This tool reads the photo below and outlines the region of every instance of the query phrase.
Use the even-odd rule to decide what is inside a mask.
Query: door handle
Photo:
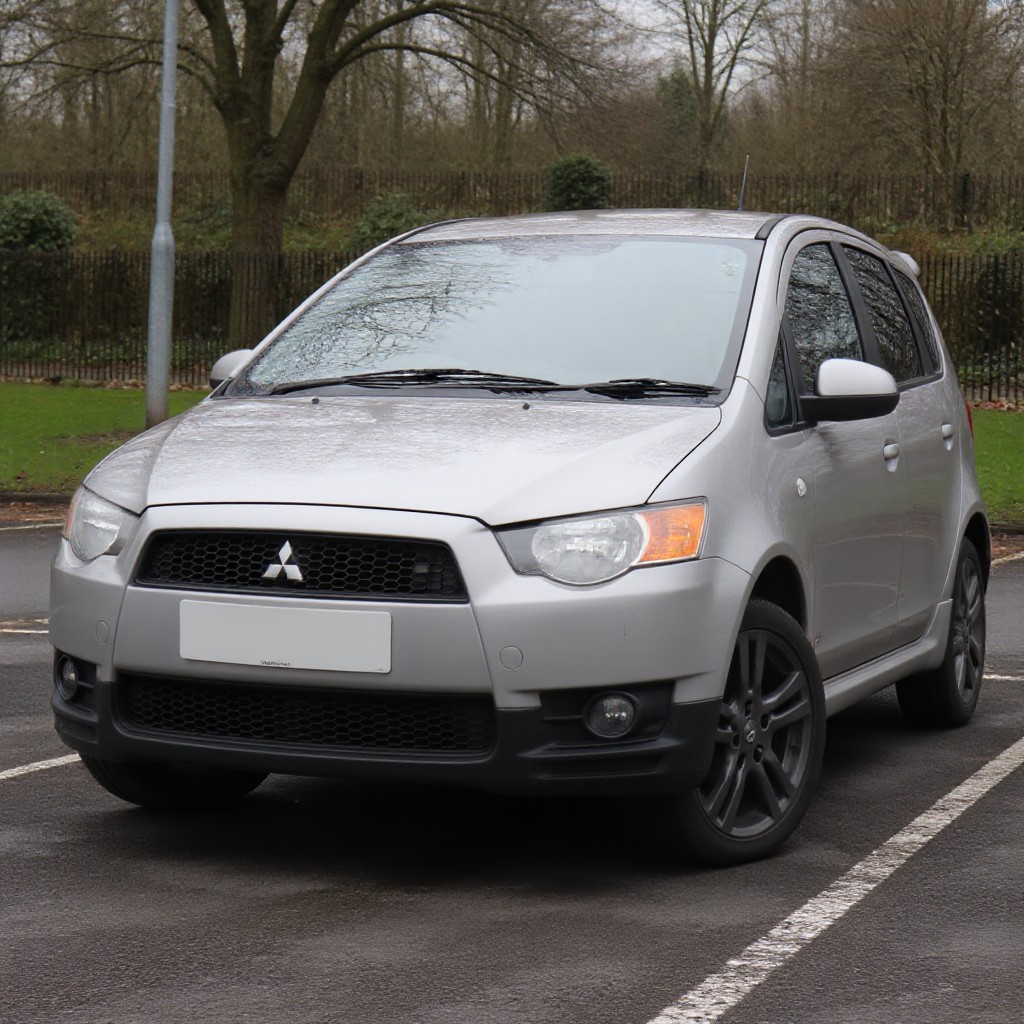
[[[900,445],[897,443],[891,443],[883,446],[883,456],[886,461],[890,462],[898,458],[900,451]]]
[[[941,429],[942,439],[947,440],[952,438],[954,431],[953,425],[949,423],[943,423]]]

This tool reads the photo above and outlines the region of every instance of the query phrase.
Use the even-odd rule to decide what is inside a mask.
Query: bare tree
[[[697,143],[696,168],[703,173],[710,168],[713,146],[724,121],[727,101],[742,68],[752,62],[760,35],[767,22],[767,16],[776,0],[657,0],[658,5],[673,21],[671,30],[683,43],[682,66],[690,77],[697,118]]]
[[[220,116],[226,140],[232,203],[232,250],[238,254],[276,254],[281,248],[288,190],[323,112],[331,85],[365,62],[390,56],[393,70],[406,84],[404,61],[428,61],[512,90],[540,107],[572,92],[597,67],[591,52],[579,50],[580,39],[594,33],[600,6],[595,0],[352,0],[193,0],[185,11],[179,51],[179,65],[202,86]],[[83,46],[103,43],[102,74],[110,75],[158,60],[158,33],[139,19],[153,6],[140,0],[122,0],[102,24],[83,24],[73,0],[21,0],[19,22],[27,41],[14,65],[49,69],[59,76],[92,75],[99,70],[93,54],[83,52]],[[232,344],[252,344],[272,322],[272,272],[234,276],[229,334]],[[401,124],[408,98],[392,94],[392,116]]]
[[[845,0],[840,11],[835,66],[846,85],[847,103],[839,108],[847,124],[862,137],[875,137],[881,151],[901,148],[902,160],[945,177],[976,165],[1001,134],[1007,137],[1007,116],[1018,98],[1024,55],[1024,4],[1019,0]]]
[[[834,23],[835,5],[827,0],[777,0],[765,14],[755,59],[761,73],[755,84],[732,109],[732,125],[739,156],[746,152],[754,155],[754,166],[761,171],[771,168],[791,173],[831,170],[832,149],[826,142],[831,125],[826,113],[826,104],[836,85],[825,70],[825,58],[835,39]]]

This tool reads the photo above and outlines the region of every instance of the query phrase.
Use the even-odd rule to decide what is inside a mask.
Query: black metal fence
[[[0,253],[0,375],[28,379],[60,377],[89,380],[142,380],[145,375],[149,254],[133,252],[41,254]],[[980,400],[1024,401],[1024,367],[1021,347],[1024,342],[1024,252],[996,256],[938,255],[923,259],[921,281],[942,326],[967,395]],[[277,256],[235,256],[222,252],[184,252],[177,259],[171,378],[177,383],[202,386],[215,359],[227,350],[228,311],[233,275],[263,272],[268,260],[274,273],[276,312],[280,318],[351,259],[350,255],[315,252],[287,253]]]
[[[942,230],[971,230],[988,227],[1015,227],[1024,223],[1024,175],[1010,173],[873,175],[826,174],[818,175],[762,174],[753,171],[744,194],[746,209],[814,214],[838,219],[874,233],[889,225],[912,224]],[[459,214],[497,215],[543,209],[547,179],[542,172],[492,173],[473,171],[418,172],[320,168],[297,174],[289,191],[289,216],[301,222],[322,225],[355,220],[374,196],[394,190],[409,193],[420,207]],[[23,188],[55,192],[79,213],[151,217],[155,204],[155,175],[147,173],[109,171],[60,173],[43,170],[0,173],[0,195]],[[736,207],[743,176],[639,172],[616,174],[613,201],[621,207]],[[223,214],[229,204],[229,183],[227,173],[177,173],[174,188],[176,209],[199,214]]]
[[[28,379],[59,377],[84,380],[141,380],[145,377],[150,263],[150,253],[118,251],[45,254],[0,252],[0,375]],[[203,385],[214,361],[228,349],[227,332],[233,276],[262,273],[269,262],[275,284],[274,305],[279,319],[350,260],[350,255],[316,252],[236,256],[220,251],[178,253],[176,261],[171,374],[175,384]]]

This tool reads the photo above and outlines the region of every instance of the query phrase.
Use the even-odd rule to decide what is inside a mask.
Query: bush
[[[38,191],[16,191],[0,198],[0,249],[39,252],[52,252],[70,249],[74,243],[76,231],[74,212],[56,196],[51,193]]]
[[[610,168],[595,157],[585,152],[566,156],[547,169],[547,209],[551,211],[564,211],[609,208],[612,204],[613,180]]]
[[[411,196],[401,191],[393,191],[378,195],[367,204],[361,217],[356,223],[349,240],[349,248],[355,251],[364,252],[397,235],[444,217],[440,211],[424,209],[416,206]]]

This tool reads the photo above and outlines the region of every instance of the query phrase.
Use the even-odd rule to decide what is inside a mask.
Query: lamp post
[[[151,427],[167,418],[173,307],[175,251],[171,220],[174,154],[175,110],[178,21],[178,0],[165,0],[158,166],[156,223],[152,241],[147,350],[146,395],[146,427]]]

